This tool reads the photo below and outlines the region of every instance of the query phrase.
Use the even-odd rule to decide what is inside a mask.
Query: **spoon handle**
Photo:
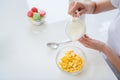
[[[67,41],[58,43],[59,44],[65,44],[73,41]]]

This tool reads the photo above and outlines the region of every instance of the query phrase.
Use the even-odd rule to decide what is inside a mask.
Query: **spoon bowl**
[[[51,42],[46,44],[48,45],[47,46],[53,49],[57,49],[59,47],[59,43]]]

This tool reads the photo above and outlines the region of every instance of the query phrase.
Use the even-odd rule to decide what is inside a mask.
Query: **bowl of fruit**
[[[38,10],[38,8],[34,7],[32,7],[27,13],[27,15],[30,21],[31,22],[35,25],[39,25],[45,22],[44,21],[44,20],[46,13],[44,10]]]

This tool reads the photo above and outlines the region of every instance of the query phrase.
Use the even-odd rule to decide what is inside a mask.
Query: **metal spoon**
[[[65,42],[58,43],[54,42],[50,42],[46,44],[47,46],[53,49],[56,49],[62,44],[68,43],[73,41],[67,41]]]

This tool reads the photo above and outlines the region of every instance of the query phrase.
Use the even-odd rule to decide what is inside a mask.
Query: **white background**
[[[49,49],[46,45],[47,42],[54,41],[58,42],[67,41],[68,39],[65,32],[65,24],[68,20],[67,9],[68,4],[67,6],[68,1],[62,0],[42,0],[44,1],[38,0],[30,0],[26,1],[14,0],[7,1],[3,0],[0,0],[0,11],[1,9],[0,18],[0,69],[0,80],[81,80],[79,79],[85,80],[89,80],[87,79],[94,80],[116,80],[116,78],[100,54],[96,51],[88,49],[78,44],[77,45],[83,49],[87,55],[87,57],[89,62],[88,67],[89,67],[87,71],[82,73],[80,76],[72,76],[64,74],[57,68],[55,61],[57,50],[53,50]],[[94,38],[101,40],[106,41],[107,37],[106,38],[107,34],[105,31],[106,31],[109,24],[113,19],[115,17],[116,11],[111,11],[113,12],[109,12],[95,15],[87,15],[86,18],[87,34]],[[37,6],[37,7],[45,9],[47,11],[46,22],[44,25],[40,26],[35,26],[30,23],[27,16],[26,15],[27,11],[33,6]]]

